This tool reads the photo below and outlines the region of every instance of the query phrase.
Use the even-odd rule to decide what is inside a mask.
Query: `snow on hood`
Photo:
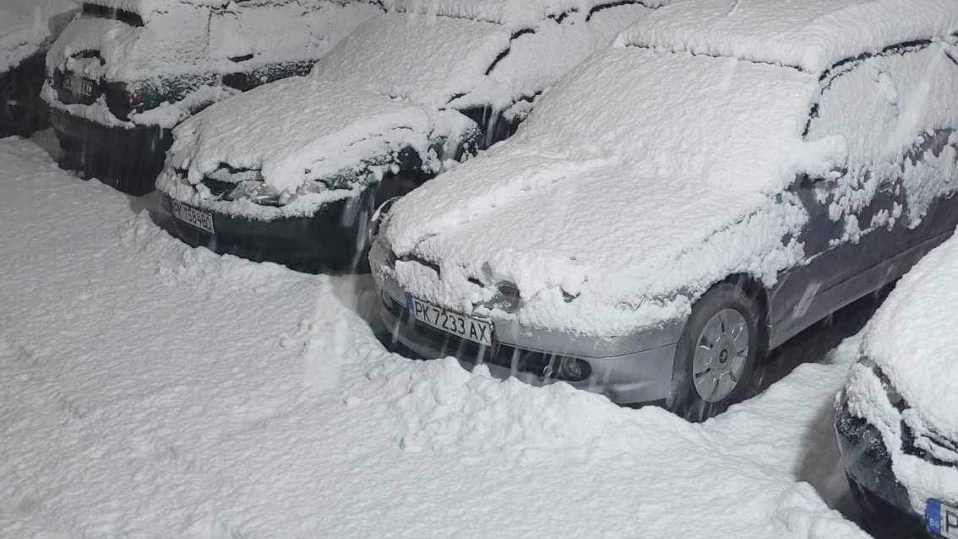
[[[323,178],[349,167],[359,165],[363,159],[410,147],[426,155],[431,142],[440,137],[459,137],[476,125],[456,111],[438,111],[388,97],[374,91],[332,81],[310,77],[285,79],[241,95],[212,107],[188,120],[176,129],[176,137],[169,160],[174,167],[188,170],[188,180],[195,184],[225,163],[235,169],[260,170],[265,182],[279,190],[293,193],[307,181]]]
[[[79,5],[73,0],[5,0],[0,7],[0,73],[6,72],[36,52],[47,42],[58,34]]]
[[[780,193],[798,173],[842,159],[843,144],[834,138],[806,144],[801,137],[811,102],[818,89],[817,77],[793,69],[725,59],[634,48],[612,49],[592,57],[548,94],[513,139],[421,187],[396,204],[383,235],[398,257],[410,255],[440,264],[442,281],[413,262],[397,261],[395,277],[411,292],[456,309],[471,310],[474,302],[485,299],[467,281],[470,277],[490,285],[504,280],[517,284],[524,302],[517,315],[523,323],[613,336],[687,312],[691,300],[718,279],[743,271],[772,281],[777,271],[799,260],[801,247],[782,239],[800,228],[807,216],[799,204]]]
[[[658,47],[793,66],[815,73],[823,71],[836,62],[866,52],[877,52],[888,46],[958,30],[958,3],[953,0],[689,0],[668,6],[640,21],[620,36],[618,44]]]
[[[958,381],[958,342],[954,339],[958,332],[958,312],[954,309],[958,302],[958,238],[953,238],[926,256],[902,279],[871,321],[866,333],[863,348],[865,355],[872,358],[912,409],[916,411],[926,425],[953,440],[958,440],[958,393],[954,390]]]
[[[317,179],[381,154],[389,148],[405,145],[424,151],[434,132],[449,136],[461,135],[476,124],[454,110],[442,112],[439,106],[477,83],[497,55],[508,45],[510,33],[497,25],[457,19],[409,19],[406,15],[388,14],[366,23],[317,64],[311,76],[272,83],[204,111],[178,128],[171,158],[175,166],[188,166],[190,180],[196,182],[225,162],[233,167],[261,169],[264,181],[280,189],[294,189],[310,179]]]

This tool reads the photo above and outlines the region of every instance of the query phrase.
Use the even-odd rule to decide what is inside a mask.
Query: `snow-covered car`
[[[958,237],[938,247],[913,268],[898,284],[863,332],[861,352],[863,359],[853,366],[846,385],[840,396],[836,424],[842,458],[853,492],[863,508],[872,527],[886,531],[910,528],[907,524],[922,519],[931,534],[948,538],[958,538],[958,373],[958,262]]]
[[[382,319],[402,348],[425,357],[456,356],[466,366],[483,362],[495,376],[514,376],[539,385],[559,379],[622,403],[660,402],[690,420],[706,419],[749,395],[768,352],[837,309],[895,280],[925,253],[951,235],[958,220],[956,149],[958,142],[958,67],[953,32],[958,29],[958,3],[948,0],[898,0],[809,2],[689,0],[659,8],[623,32],[610,49],[596,54],[545,95],[515,137],[399,199],[386,218],[369,254],[373,276],[382,295]]]
[[[51,108],[51,121],[64,151],[62,166],[79,169],[133,195],[150,191],[172,140],[171,129],[185,118],[212,103],[270,81],[308,73],[315,61],[366,19],[382,11],[375,3],[357,0],[90,0],[83,2],[81,13],[54,43],[46,57],[47,80],[41,95]]]
[[[46,123],[46,108],[39,97],[44,78],[44,55],[48,47],[70,20],[79,6],[74,0],[5,0],[0,6],[0,138],[16,134],[26,136]]]
[[[486,0],[426,2],[399,0],[385,3],[388,12],[366,22],[319,62],[308,78],[280,81],[215,105],[177,128],[165,169],[155,183],[172,215],[176,235],[189,243],[256,260],[270,260],[300,269],[352,265],[365,260],[372,214],[381,203],[405,193],[480,149],[509,136],[542,92],[597,48],[607,46],[619,30],[651,10],[646,3],[599,0],[532,0],[521,2]]]

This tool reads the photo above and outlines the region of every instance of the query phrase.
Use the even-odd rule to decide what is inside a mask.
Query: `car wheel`
[[[756,301],[737,285],[722,283],[709,290],[694,306],[677,347],[673,377],[672,397],[668,403],[670,410],[689,421],[699,422],[725,411],[730,405],[746,398],[753,387],[752,380],[758,358],[764,353],[759,334],[759,325],[762,315]]]

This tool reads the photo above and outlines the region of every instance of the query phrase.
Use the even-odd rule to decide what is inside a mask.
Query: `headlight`
[[[879,380],[885,392],[889,402],[896,408],[900,410],[904,408],[904,399],[873,359],[867,357],[861,360],[861,364],[871,370]]]
[[[236,186],[225,198],[227,200],[236,200],[245,198],[257,204],[267,206],[282,206],[290,203],[295,199],[295,195],[292,195],[285,191],[280,191],[269,185],[259,181],[245,181]]]

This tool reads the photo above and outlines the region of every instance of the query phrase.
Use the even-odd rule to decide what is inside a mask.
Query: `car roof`
[[[77,0],[85,4],[94,4],[112,8],[124,10],[143,15],[166,9],[172,6],[182,5],[202,7],[224,7],[235,1],[240,4],[263,6],[279,6],[291,4],[317,5],[322,4],[338,4],[343,5],[364,3],[368,4],[381,5],[377,0]]]
[[[556,18],[567,12],[593,12],[604,8],[627,4],[638,4],[654,8],[671,3],[674,0],[631,0],[627,1],[615,0],[433,0],[426,2],[419,0],[383,0],[382,5],[392,11],[411,13],[418,13],[471,19],[517,27],[526,26],[533,26],[538,22],[548,18]]]
[[[684,0],[659,9],[637,22],[620,35],[616,45],[651,47],[789,66],[813,73],[823,72],[837,62],[863,54],[878,52],[890,46],[947,34],[958,30],[958,3],[954,0]]]

